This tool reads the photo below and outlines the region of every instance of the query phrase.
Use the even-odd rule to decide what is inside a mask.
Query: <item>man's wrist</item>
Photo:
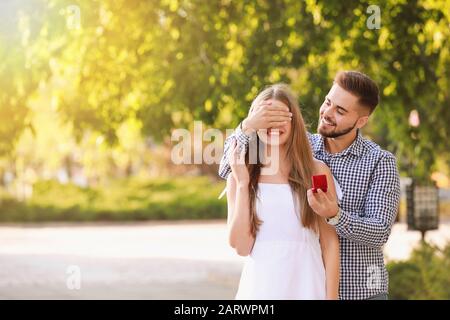
[[[248,136],[250,136],[255,130],[248,125],[248,120],[246,117],[241,123],[241,131]]]
[[[327,223],[335,226],[339,221],[341,214],[341,210],[339,206],[338,205],[338,210],[336,214],[333,216],[326,218]]]
[[[335,209],[329,214],[327,216],[328,219],[331,219],[335,217],[339,214],[339,207],[338,207]]]

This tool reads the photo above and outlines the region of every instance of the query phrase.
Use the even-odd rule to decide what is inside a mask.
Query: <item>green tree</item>
[[[325,1],[263,0],[254,1],[148,0],[100,0],[92,1],[36,0],[33,6],[23,6],[18,10],[25,19],[36,21],[33,35],[24,49],[18,40],[11,46],[2,44],[2,50],[8,57],[2,71],[2,81],[6,81],[7,89],[1,99],[1,109],[11,113],[14,103],[18,104],[15,121],[9,121],[1,135],[4,150],[12,149],[14,139],[26,125],[26,104],[39,82],[50,78],[54,96],[58,99],[58,111],[74,128],[79,139],[86,130],[96,130],[111,143],[117,143],[117,131],[122,123],[128,120],[140,122],[143,134],[162,140],[168,136],[173,128],[191,127],[193,120],[202,120],[208,125],[224,128],[235,126],[246,114],[251,101],[266,84],[282,81],[290,83],[299,95],[305,117],[315,128],[318,110],[336,72],[342,69],[357,69],[367,73],[379,83],[382,90],[382,101],[367,132],[375,140],[398,155],[402,171],[426,179],[438,156],[446,158],[450,164],[448,123],[450,119],[449,86],[450,58],[449,1],[386,1],[381,6],[381,28],[372,30],[367,26],[369,1],[347,2],[332,0]],[[73,5],[80,10],[80,28],[68,27]],[[407,123],[411,110],[417,110],[421,120],[420,126],[414,129]],[[26,91],[7,79],[7,75],[16,75],[22,81],[30,81]],[[33,65],[26,63],[32,55]]]

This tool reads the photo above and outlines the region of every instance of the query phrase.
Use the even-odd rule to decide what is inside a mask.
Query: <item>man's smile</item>
[[[336,124],[329,120],[324,117],[322,117],[321,120],[321,124],[328,126],[335,126]]]

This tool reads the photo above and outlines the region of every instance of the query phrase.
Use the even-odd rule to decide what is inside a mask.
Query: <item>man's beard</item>
[[[338,131],[334,131],[329,133],[324,130],[321,130],[320,127],[320,123],[319,121],[318,131],[323,137],[330,138],[337,138],[347,134],[352,131],[355,127],[357,123],[357,121],[356,121],[353,126]]]

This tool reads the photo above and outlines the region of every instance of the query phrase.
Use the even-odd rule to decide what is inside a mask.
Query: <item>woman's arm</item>
[[[325,218],[318,216],[319,220],[319,227],[320,243],[322,251],[322,257],[326,273],[326,283],[327,299],[338,299],[340,270],[340,255],[339,240],[335,228],[326,222]],[[327,192],[329,197],[333,201],[337,202],[336,190],[333,177],[330,170],[327,165],[322,162],[318,161],[316,163],[316,169],[314,174],[323,174],[327,176],[327,180],[328,188]]]
[[[334,300],[338,299],[339,286],[340,268],[340,263],[339,242],[338,237],[336,231],[333,227],[326,223],[325,219],[319,216],[319,221],[320,243],[322,251],[322,257],[325,269],[326,275],[326,295],[327,299]]]
[[[251,229],[249,203],[248,183],[242,182],[237,183],[233,176],[234,175],[229,175],[227,179],[228,218],[229,238],[229,242],[239,255],[246,256],[250,253],[255,240],[250,231]]]
[[[230,157],[230,163],[232,174],[228,176],[227,181],[228,220],[229,234],[229,242],[239,255],[246,256],[251,252],[255,240],[251,232],[250,208],[249,197],[249,175],[244,160],[245,154],[245,150],[239,150],[236,143],[234,143],[231,150]]]

